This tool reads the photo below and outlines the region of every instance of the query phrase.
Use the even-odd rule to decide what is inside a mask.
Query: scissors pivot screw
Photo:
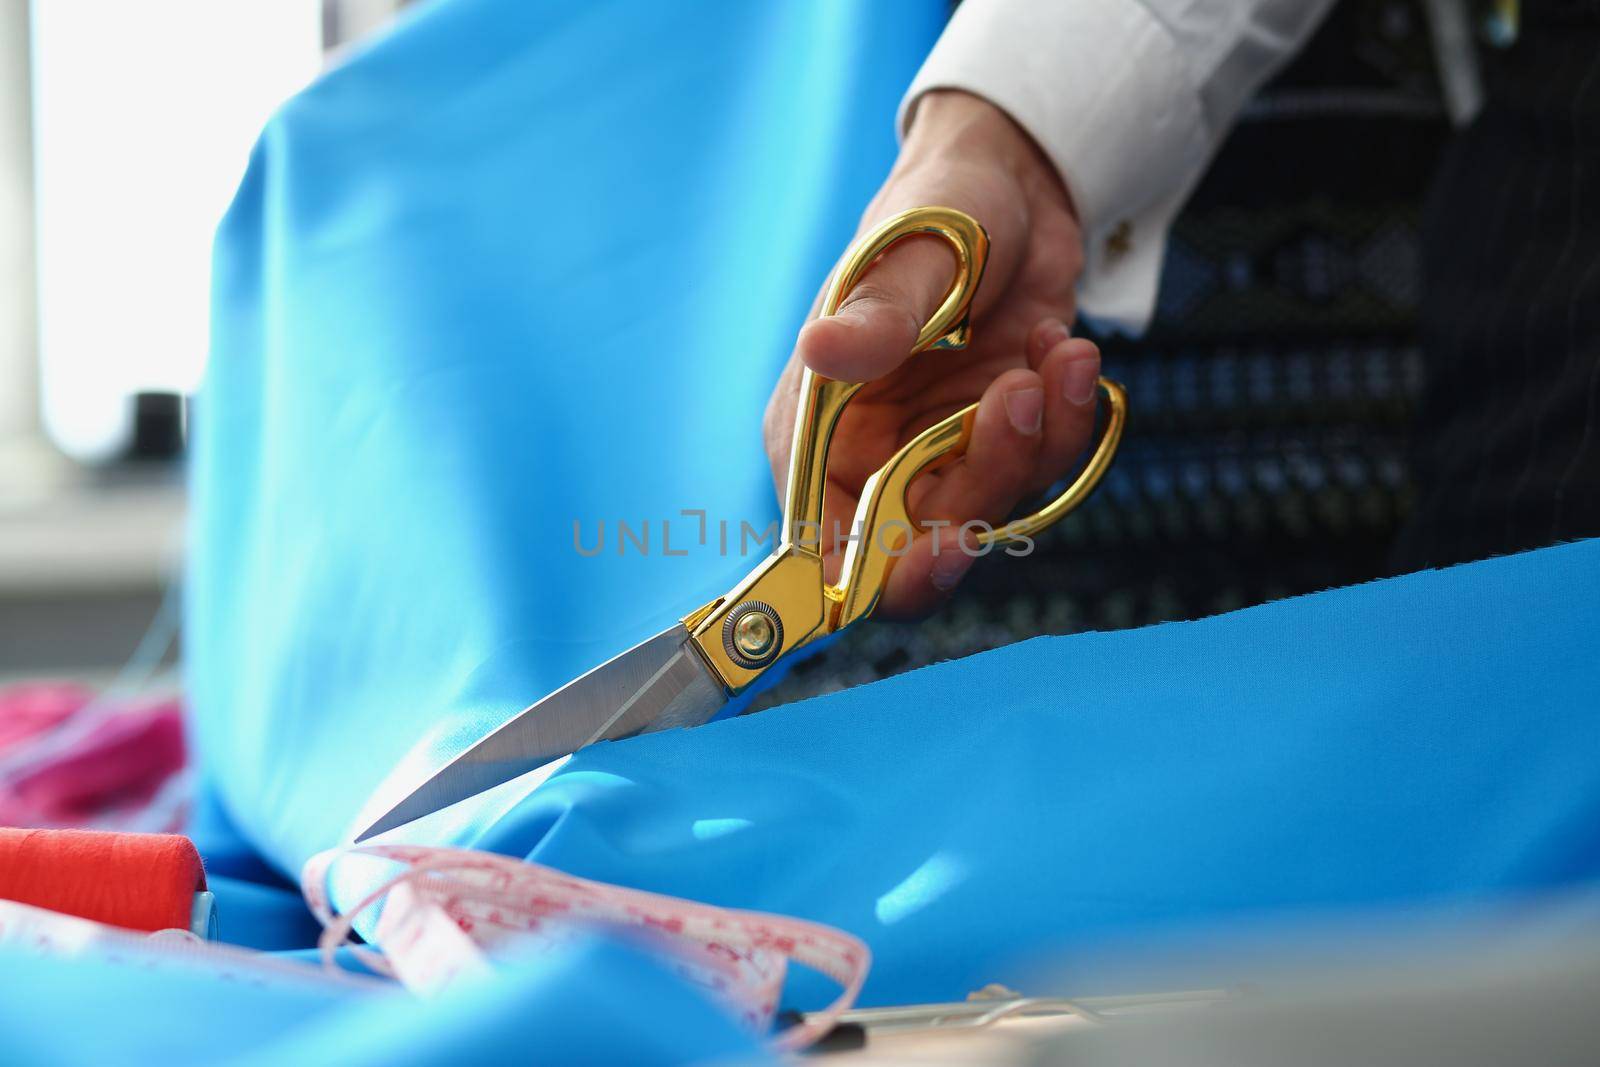
[[[750,668],[759,667],[774,659],[782,644],[782,625],[776,610],[761,601],[749,601],[729,614],[723,628],[724,646],[730,657],[743,666]]]

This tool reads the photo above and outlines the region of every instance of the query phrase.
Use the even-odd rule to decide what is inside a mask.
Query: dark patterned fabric
[[[1419,508],[1397,545],[1396,564],[1401,569],[1443,565],[1600,533],[1600,122],[1600,3],[1527,4],[1516,44],[1486,55],[1487,105],[1477,120],[1449,149],[1427,215],[1421,324],[1431,386],[1415,428]]]

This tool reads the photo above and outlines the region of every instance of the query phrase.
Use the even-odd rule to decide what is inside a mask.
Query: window
[[[182,397],[198,385],[208,344],[209,264],[213,231],[243,172],[253,140],[276,106],[340,55],[334,50],[385,25],[405,0],[0,0],[0,677],[49,671],[107,677],[140,641],[180,549],[183,496],[173,465],[101,463],[141,452],[134,442],[160,442],[145,455],[175,452]]]
[[[209,262],[212,233],[239,179],[255,136],[276,105],[315,76],[322,63],[322,0],[157,0],[132,4],[97,0],[34,0],[31,29],[41,423],[48,437],[71,458],[94,461],[114,456],[129,437],[133,395],[145,392],[191,393],[198,383],[206,352]]]

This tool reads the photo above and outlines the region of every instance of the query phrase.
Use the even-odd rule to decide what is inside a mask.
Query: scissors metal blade
[[[511,718],[444,766],[355,837],[358,842],[472,796],[593,743],[672,728],[698,726],[708,721],[728,701],[728,693],[691,646],[684,626],[679,623],[571,681]]]

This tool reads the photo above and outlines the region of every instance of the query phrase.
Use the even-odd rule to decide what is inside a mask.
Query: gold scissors
[[[862,384],[828,379],[807,370],[803,373],[780,540],[773,553],[732,590],[684,616],[681,622],[569,682],[508,720],[442,767],[367,826],[357,840],[391,829],[550,763],[590,744],[664,729],[702,725],[785,656],[872,613],[895,562],[910,544],[914,529],[905,494],[915,477],[963,455],[972,435],[976,403],[924,430],[895,453],[864,485],[837,583],[827,581],[820,547],[826,466],[830,442],[841,413]],[[902,238],[928,234],[946,240],[956,256],[956,273],[942,303],[921,331],[913,351],[964,348],[970,337],[970,308],[988,257],[988,235],[973,218],[952,208],[928,207],[909,210],[884,222],[853,245],[830,282],[821,313],[830,316],[879,256]],[[1104,429],[1086,465],[1058,497],[1037,512],[977,535],[983,548],[1031,538],[1079,506],[1101,481],[1120,443],[1126,419],[1126,396],[1120,385],[1102,377],[1098,383],[1109,404]]]

